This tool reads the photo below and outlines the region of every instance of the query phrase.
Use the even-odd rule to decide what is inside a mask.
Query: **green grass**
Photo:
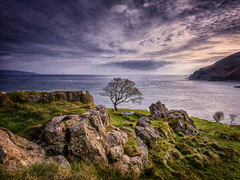
[[[239,149],[240,141],[234,136],[238,136],[240,132],[239,128],[217,123],[208,122],[197,118],[193,118],[195,124],[200,131],[201,135],[195,136],[187,136],[180,134],[171,133],[168,137],[164,136],[166,131],[169,127],[163,119],[151,121],[153,125],[159,132],[163,139],[157,146],[152,149],[149,149],[149,165],[142,176],[142,179],[193,179],[219,179],[223,180],[228,179],[239,179],[240,169],[240,158]]]
[[[193,119],[196,126],[200,131],[201,134],[210,138],[217,142],[219,144],[226,147],[231,147],[238,151],[240,154],[240,131],[239,127],[231,126],[224,124],[212,122],[193,117],[192,119]]]
[[[34,135],[38,133],[43,125],[44,125],[54,117],[56,116],[68,114],[81,114],[85,112],[85,110],[91,108],[91,106],[77,102],[73,103],[64,101],[54,101],[47,103],[27,103],[26,98],[30,92],[26,93],[20,93],[10,93],[6,95],[0,95],[0,126],[8,129],[14,133],[22,136],[30,140],[34,138]]]
[[[14,172],[7,171],[7,170],[1,167],[0,168],[0,180],[61,180],[100,180],[98,179],[107,180],[130,180],[134,177],[130,174],[125,173],[125,174],[121,173],[120,171],[115,169],[110,166],[104,166],[100,164],[95,164],[83,162],[76,159],[73,161],[69,160],[72,168],[72,170],[70,171],[63,169],[56,164],[57,163],[47,164],[40,164],[34,165],[30,167],[25,167]]]
[[[140,110],[124,109],[120,109],[117,111],[112,110],[114,109],[109,109],[111,120],[111,124],[117,127],[123,127],[121,126],[127,127],[131,129],[135,129],[134,128],[136,124],[140,117],[135,114],[127,116],[122,113],[127,112],[134,112],[142,115],[149,116],[150,114],[150,112],[146,110]]]
[[[149,155],[149,164],[139,179],[181,179],[185,180],[216,179],[222,180],[231,179],[239,179],[240,169],[240,128],[219,123],[215,123],[196,118],[192,118],[196,126],[200,131],[200,135],[196,136],[187,136],[181,133],[177,133],[173,131],[174,122],[167,123],[164,119],[152,120],[152,126],[160,132],[161,140],[154,146],[148,147]],[[38,92],[30,92],[26,93],[12,93],[5,95],[0,94],[0,127],[4,127],[19,135],[29,139],[34,139],[44,125],[55,116],[67,114],[81,114],[91,107],[90,105],[85,105],[81,103],[73,103],[62,101],[54,101],[46,103],[28,103],[25,97]],[[16,172],[8,172],[0,168],[0,179],[38,180],[39,179],[96,179],[134,179],[130,174],[124,174],[110,166],[104,166],[100,164],[90,164],[82,161],[76,158],[71,158],[67,157],[72,167],[72,172],[65,172],[56,165],[38,165],[22,169]],[[139,118],[137,114],[126,116],[122,112],[134,112],[142,115],[149,116],[151,112],[144,110],[120,109],[116,113],[113,109],[109,109],[111,121],[111,125],[104,130],[107,132],[112,130],[113,126],[120,127],[125,126],[133,130]],[[140,155],[137,143],[134,139],[132,134],[129,134],[129,139],[124,147],[124,153],[130,156]]]

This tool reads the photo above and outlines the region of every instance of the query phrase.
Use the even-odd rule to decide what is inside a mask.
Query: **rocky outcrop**
[[[108,162],[107,155],[108,147],[106,139],[105,128],[103,121],[107,124],[109,124],[109,115],[107,109],[104,111],[97,111],[98,107],[96,107],[95,110],[91,110],[81,115],[75,115],[59,116],[52,119],[45,127],[43,131],[43,136],[45,144],[42,145],[47,151],[53,154],[62,154],[71,153],[87,161],[101,161]],[[107,114],[102,114],[99,112],[104,112]],[[102,110],[102,108],[98,108]]]
[[[137,180],[139,176],[146,166],[147,166],[148,162],[148,152],[147,147],[140,138],[136,137],[134,138],[137,143],[139,151],[141,152],[141,154],[131,157],[128,156],[124,154],[122,154],[121,160],[113,164],[113,166],[121,170],[122,170],[122,172],[132,172]]]
[[[109,151],[111,160],[116,161],[121,159],[124,153],[123,145],[127,142],[128,138],[128,134],[126,133],[125,133],[118,128],[116,128],[107,133],[106,138],[107,136],[107,142],[109,146]]]
[[[149,108],[151,113],[151,117],[149,118],[153,119],[157,119],[164,118],[166,117],[166,113],[168,110],[164,104],[162,104],[159,100],[158,102],[154,104],[153,102]]]
[[[131,130],[127,128],[117,128],[113,126],[111,131],[105,133],[105,128],[110,124],[110,120],[108,111],[106,107],[102,106],[97,106],[92,109],[81,115],[75,115],[59,116],[52,119],[45,127],[43,131],[43,142],[42,146],[50,153],[54,154],[72,154],[79,157],[85,161],[88,161],[96,163],[112,164],[114,166],[125,172],[133,171],[138,177],[140,173],[147,164],[148,151],[146,146],[141,139],[135,137],[135,133]],[[124,146],[128,141],[130,137],[129,134],[131,134],[131,138],[136,138],[135,140],[138,145],[138,149],[142,152],[132,157],[127,156],[124,152]]]
[[[139,137],[146,142],[147,145],[150,146],[153,144],[156,144],[160,138],[159,132],[152,127],[150,120],[146,117],[141,117],[137,123],[135,129],[135,131],[138,137]]]
[[[191,75],[189,77],[190,80],[200,80],[219,81],[230,81],[228,80],[235,81],[240,81],[240,52],[238,52],[236,53],[231,55],[225,58],[218,61],[212,65],[200,69],[196,71]]]
[[[45,152],[43,148],[40,147],[40,146],[30,142],[25,139],[15,135],[8,130],[3,128],[0,128],[0,163],[11,169],[23,166],[34,165],[32,164],[38,163],[42,161],[47,157]]]
[[[63,92],[44,93],[40,93],[32,95],[29,96],[28,99],[29,102],[35,102],[33,103],[40,102],[50,102],[54,100],[62,100],[72,102],[81,102],[85,104],[94,104],[93,99],[93,98],[89,93],[88,91],[65,91]]]
[[[181,132],[187,135],[195,135],[199,133],[199,132],[194,124],[193,120],[189,118],[189,117],[186,111],[182,110],[169,110],[165,107],[166,106],[159,101],[157,103],[153,104],[149,107],[150,109],[151,114],[150,118],[153,119],[158,120],[156,119],[164,118],[168,123],[171,128],[176,132]]]
[[[171,110],[167,112],[167,116],[166,120],[168,121],[170,126],[172,127],[175,132],[181,132],[187,135],[195,135],[199,133],[199,132],[194,124],[193,120],[189,118],[189,117],[186,111],[182,110]]]
[[[52,157],[48,158],[46,154],[46,153],[42,147],[23,138],[15,135],[8,130],[4,128],[0,128],[0,165],[2,165],[6,168],[10,170],[14,170],[20,168],[24,166],[28,166],[36,164],[46,163],[46,162],[50,163],[55,161],[57,163],[63,168],[66,169],[71,169],[70,165],[67,161],[63,156]]]

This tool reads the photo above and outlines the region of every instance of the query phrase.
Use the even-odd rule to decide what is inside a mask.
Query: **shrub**
[[[219,111],[215,112],[215,113],[213,117],[216,122],[219,123],[224,119],[224,113],[222,111]]]
[[[231,120],[230,125],[234,125],[236,123],[234,123],[237,117],[237,115],[233,114],[229,114]]]

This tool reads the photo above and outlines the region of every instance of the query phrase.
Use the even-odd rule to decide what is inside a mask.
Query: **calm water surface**
[[[119,107],[139,109],[148,109],[151,103],[156,102],[159,100],[163,102],[170,109],[183,109],[187,111],[189,115],[198,117],[212,121],[214,112],[219,111],[223,111],[225,114],[225,119],[222,123],[230,123],[229,114],[232,113],[237,115],[237,124],[240,124],[240,88],[233,88],[233,86],[240,85],[240,83],[234,82],[218,82],[196,81],[190,81],[186,79],[186,76],[170,76],[148,75],[135,75],[133,76],[120,76],[123,78],[128,78],[134,81],[145,97],[141,105],[128,103],[122,105]],[[9,92],[16,90],[33,91],[45,91],[68,90],[87,90],[93,95],[95,104],[102,104],[108,107],[112,107],[110,100],[106,97],[99,96],[101,90],[114,76],[76,75],[38,75],[36,76],[0,76],[0,91]]]

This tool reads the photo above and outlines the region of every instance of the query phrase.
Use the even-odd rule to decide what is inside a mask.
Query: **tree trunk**
[[[117,106],[115,103],[114,106],[115,111],[118,111]]]

